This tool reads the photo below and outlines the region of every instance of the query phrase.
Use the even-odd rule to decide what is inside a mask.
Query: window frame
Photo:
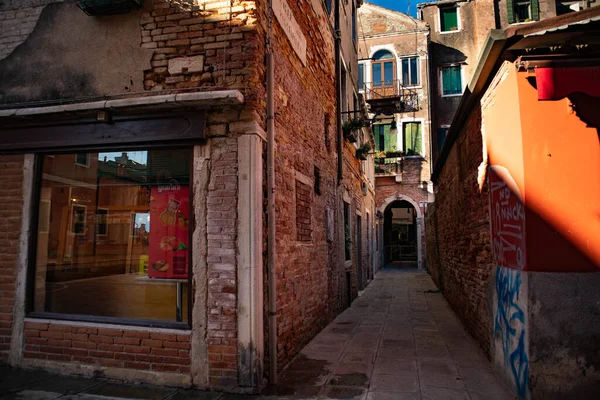
[[[89,153],[77,152],[73,155],[75,155],[75,165],[87,168],[91,167],[90,166],[90,155]],[[86,158],[86,162],[85,164],[78,162],[78,158],[77,157],[81,154],[85,154]]]
[[[421,73],[421,61],[419,55],[410,55],[408,56],[400,56],[399,59],[398,67],[400,71],[400,79],[402,87],[409,88],[422,88]],[[412,76],[410,73],[410,59],[416,59],[416,65],[417,69],[416,73],[417,75],[417,84],[404,85],[402,79],[404,71],[403,68],[402,63],[404,59],[409,59],[409,65],[408,67],[409,71],[409,81]]]
[[[444,98],[449,97],[454,97],[463,96],[465,88],[464,71],[462,64],[447,64],[439,66],[438,70],[439,84],[439,88],[440,96]],[[460,67],[461,88],[461,92],[458,94],[444,94],[443,87],[443,69],[452,67]]]
[[[74,154],[80,152],[100,152],[129,151],[145,151],[166,149],[171,150],[188,150],[191,156],[189,162],[189,198],[190,210],[194,210],[193,194],[194,170],[194,144],[183,145],[177,144],[168,145],[154,143],[116,146],[111,143],[104,147],[88,146],[67,150],[49,150],[43,149],[34,152],[35,159],[34,164],[34,176],[32,194],[32,217],[29,224],[30,229],[29,242],[27,257],[25,311],[25,318],[75,322],[130,326],[135,327],[172,329],[184,331],[191,331],[193,322],[192,315],[193,301],[192,297],[193,267],[193,246],[188,246],[188,278],[186,282],[188,286],[187,305],[187,322],[168,321],[99,316],[83,314],[71,314],[46,311],[34,311],[35,302],[37,249],[39,214],[43,176],[43,160],[45,156]],[[193,243],[193,229],[188,229],[188,243]],[[194,225],[195,215],[190,211],[190,225]]]
[[[398,58],[393,52],[386,48],[381,48],[374,51],[370,59],[370,77],[371,81],[370,84],[371,88],[385,88],[394,87],[398,78],[397,76],[398,72]],[[385,85],[386,80],[385,77],[385,63],[389,62],[393,63],[392,64],[392,73],[393,71],[392,81],[391,85]],[[379,51],[384,51],[389,53],[393,57],[380,60],[374,60],[373,58]],[[374,65],[381,65],[381,80],[376,82],[374,75]],[[379,81],[378,85],[374,84]]]
[[[424,153],[426,148],[425,137],[426,135],[424,131],[425,129],[425,118],[406,118],[399,121],[399,126],[402,130],[397,133],[400,138],[402,151],[404,155],[403,158],[416,158],[423,159],[426,157]],[[404,132],[404,126],[411,123],[416,123],[420,124],[421,130],[421,150],[419,154],[406,155],[405,141]]]
[[[460,15],[460,4],[455,4],[453,5],[446,5],[438,6],[438,11],[437,32],[441,34],[448,34],[457,33],[462,31],[462,27]],[[453,8],[456,10],[457,22],[457,29],[453,30],[443,31],[442,28],[442,9],[450,9]]]

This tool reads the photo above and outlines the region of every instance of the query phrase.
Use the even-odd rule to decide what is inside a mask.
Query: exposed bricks
[[[171,333],[147,332],[131,330],[81,327],[64,324],[54,324],[31,322],[27,321],[25,325],[25,340],[24,357],[67,362],[74,362],[109,367],[120,367],[136,369],[189,373],[190,355],[190,348],[189,335]]]
[[[146,72],[144,86],[148,90],[213,86],[226,84],[230,88],[246,89],[250,83],[259,79],[259,71],[257,67],[260,58],[258,53],[249,50],[257,47],[259,38],[256,34],[255,16],[256,8],[253,2],[240,2],[234,5],[229,2],[205,1],[200,7],[187,9],[166,0],[154,2],[154,11],[144,13],[140,19],[141,35],[141,47],[154,50],[154,55],[151,63],[152,69]],[[203,71],[186,72],[176,77],[169,76],[165,63],[157,61],[164,60],[163,55],[167,55],[167,59],[200,55],[206,55],[206,60]],[[245,53],[251,55],[246,59],[241,59],[235,55]]]
[[[477,181],[478,168],[482,160],[481,111],[477,107],[465,125],[458,141],[454,145],[439,177],[435,206],[428,209],[426,222],[427,228],[427,254],[429,271],[434,281],[438,286],[467,329],[472,334],[489,357],[492,329],[489,322],[494,320],[487,303],[487,296],[493,264],[490,232],[488,187],[486,182],[480,191]],[[463,151],[466,147],[472,151]]]
[[[16,267],[18,258],[22,202],[23,156],[11,155],[1,155],[0,160],[0,175],[4,179],[0,189],[0,302],[1,306],[0,311],[0,360],[8,358],[13,322],[13,309],[15,290]],[[27,332],[25,337],[38,337],[40,332]],[[43,330],[47,330],[48,326],[40,323],[39,328]],[[0,38],[3,33],[0,26]]]

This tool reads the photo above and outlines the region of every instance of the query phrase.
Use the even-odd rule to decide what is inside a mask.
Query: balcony
[[[380,158],[375,158],[375,176],[394,176],[401,175],[403,170],[403,159],[400,157],[384,157]]]
[[[382,115],[392,115],[396,113],[410,112],[419,110],[419,103],[417,90],[413,88],[408,88],[402,85],[400,80],[395,80],[391,81],[369,82],[364,83],[363,87],[359,88],[364,94],[366,102],[370,105],[370,112]]]

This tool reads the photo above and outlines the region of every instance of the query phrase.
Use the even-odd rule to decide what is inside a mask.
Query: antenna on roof
[[[407,15],[411,16],[410,15],[410,8],[411,4],[410,0],[407,3]]]

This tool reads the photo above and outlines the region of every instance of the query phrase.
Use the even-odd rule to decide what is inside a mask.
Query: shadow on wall
[[[485,188],[478,194],[482,204],[492,198],[488,222],[491,226],[491,234],[486,240],[492,249],[496,263],[478,256],[449,260],[460,269],[448,265],[449,258],[456,257],[455,245],[470,238],[474,233],[465,221],[453,218],[444,205],[439,209],[440,202],[427,210],[429,273],[469,329],[468,321],[477,310],[464,310],[464,291],[468,289],[459,278],[476,271],[478,264],[485,260],[485,268],[493,264],[482,292],[489,294],[488,300],[492,331],[491,356],[497,370],[519,398],[570,399],[591,399],[600,389],[600,356],[597,350],[600,328],[594,321],[598,313],[600,274],[588,268],[589,273],[565,273],[573,265],[586,265],[592,268],[600,268],[563,231],[537,212],[535,207],[524,206],[520,200],[521,196],[513,190],[514,182],[493,182],[486,179]],[[551,257],[565,261],[564,273],[542,273],[544,248],[528,243],[534,237],[542,237],[546,251]],[[476,185],[475,176],[470,175],[471,182],[462,182],[456,190],[466,195],[472,192],[464,187]],[[495,192],[503,192],[497,199],[497,204],[494,199]]]
[[[455,48],[444,45],[440,43],[434,42],[430,42],[430,52],[434,57],[435,65],[439,65],[465,62],[467,60],[467,56],[461,51]]]
[[[45,7],[41,14],[36,26],[28,38],[7,57],[0,61],[0,104],[31,102],[120,94],[143,91],[144,70],[149,69],[152,51],[140,48],[140,19],[143,8],[126,14],[103,17],[88,17],[73,2],[51,4]]]

